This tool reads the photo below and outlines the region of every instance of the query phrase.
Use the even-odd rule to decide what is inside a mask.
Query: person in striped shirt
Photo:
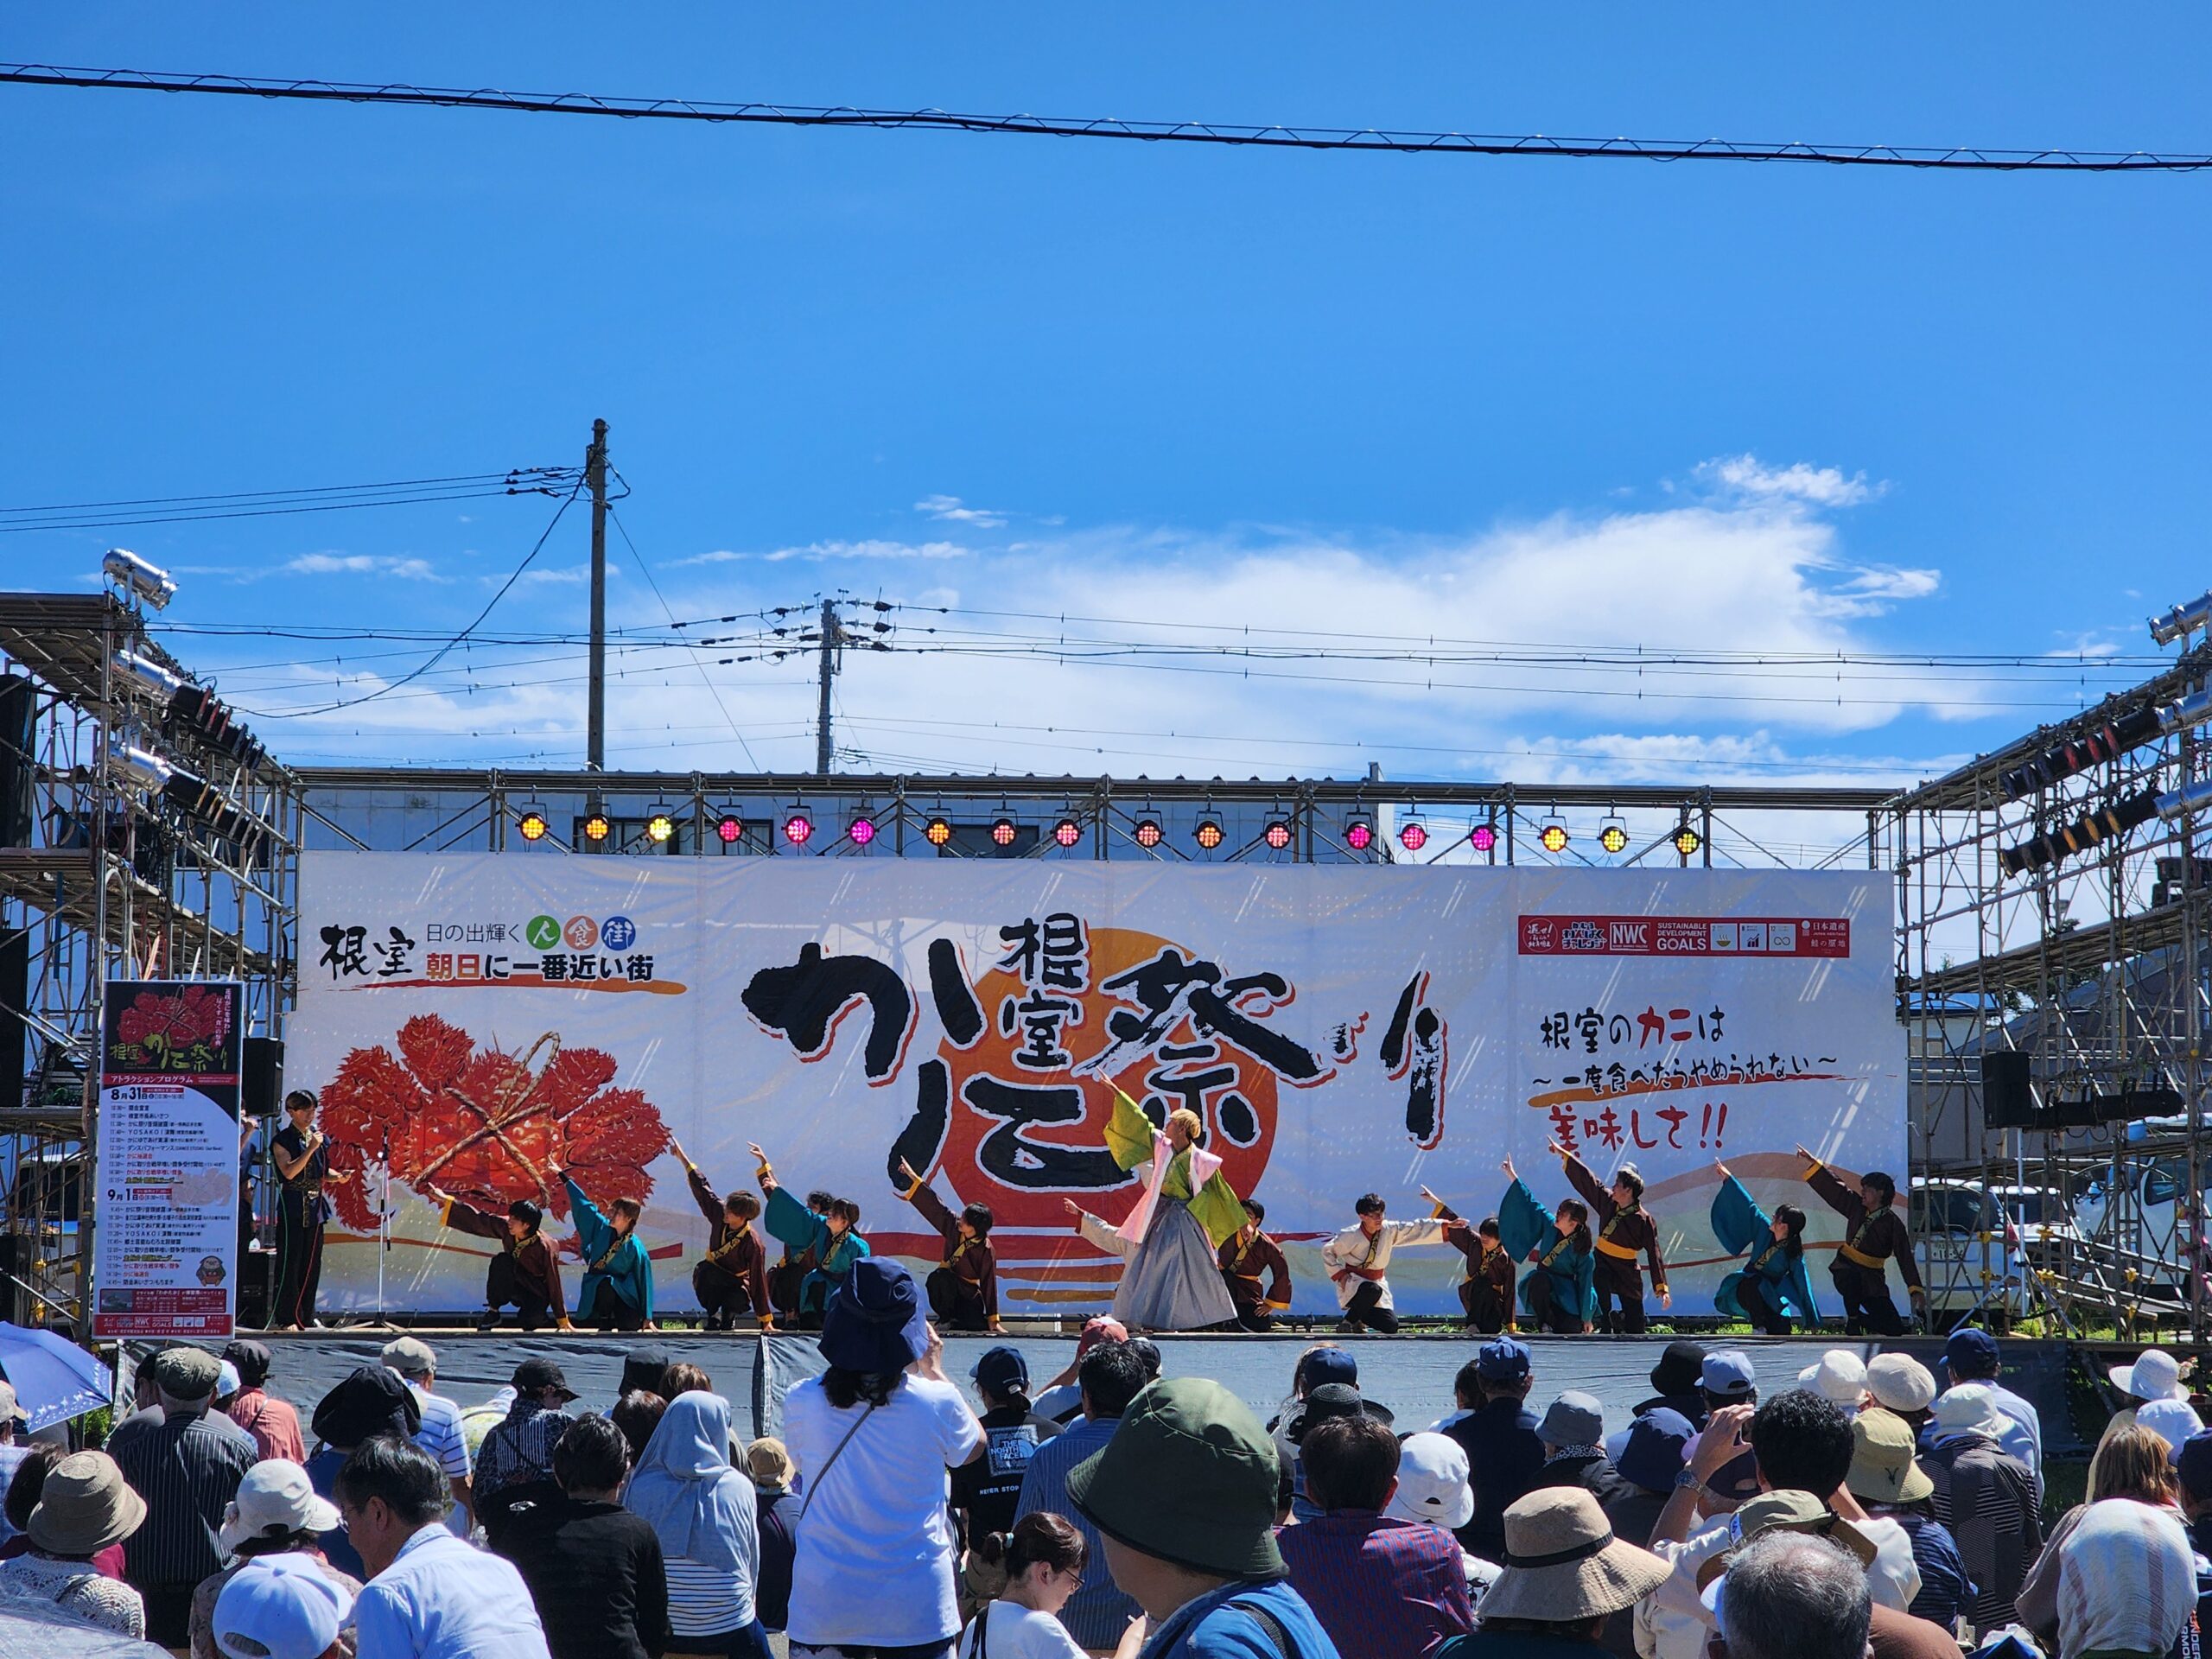
[[[382,1361],[405,1381],[420,1407],[420,1426],[414,1437],[416,1444],[435,1459],[447,1478],[454,1507],[448,1514],[448,1524],[459,1537],[468,1537],[473,1523],[472,1465],[458,1402],[433,1392],[436,1376],[436,1355],[433,1349],[417,1338],[404,1337],[385,1344]]]
[[[734,1467],[729,1459],[729,1405],[721,1396],[693,1389],[672,1399],[629,1478],[623,1505],[651,1526],[659,1542],[666,1580],[671,1655],[768,1656],[771,1650],[755,1606],[759,1547],[756,1496],[748,1476]]]

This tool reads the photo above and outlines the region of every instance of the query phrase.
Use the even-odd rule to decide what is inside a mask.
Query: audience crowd
[[[771,1654],[771,1641],[804,1659],[2202,1659],[2201,1618],[2212,1611],[2212,1448],[2175,1358],[2156,1349],[2111,1375],[2126,1403],[2096,1447],[2084,1502],[2045,1524],[2042,1426],[2031,1404],[2002,1385],[1999,1345],[1979,1329],[1952,1333],[1935,1373],[1906,1354],[1837,1351],[1766,1388],[1745,1351],[1673,1342],[1624,1421],[1572,1385],[1541,1389],[1532,1350],[1510,1333],[1486,1339],[1455,1378],[1455,1409],[1431,1426],[1406,1425],[1362,1391],[1353,1351],[1331,1343],[1306,1350],[1271,1421],[1209,1379],[1163,1376],[1160,1348],[1108,1319],[1090,1323],[1071,1368],[1039,1391],[1014,1347],[990,1348],[958,1386],[913,1278],[893,1261],[867,1258],[830,1298],[819,1340],[826,1370],[786,1392],[780,1438],[744,1440],[708,1373],[640,1345],[604,1411],[582,1411],[557,1363],[529,1358],[489,1405],[467,1410],[439,1391],[433,1348],[403,1337],[321,1400],[307,1428],[267,1388],[273,1356],[259,1343],[163,1351],[142,1369],[134,1410],[96,1451],[19,1440],[14,1395],[0,1383],[0,1621],[22,1603],[199,1659],[656,1659]]]

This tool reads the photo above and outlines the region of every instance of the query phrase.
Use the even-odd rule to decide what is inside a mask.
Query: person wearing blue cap
[[[990,1534],[1009,1532],[1014,1524],[1025,1477],[1037,1447],[1060,1433],[1060,1424],[1035,1414],[1029,1397],[1030,1378],[1027,1358],[1013,1346],[996,1345],[983,1352],[971,1370],[971,1379],[983,1409],[979,1419],[986,1438],[986,1455],[951,1471],[950,1505],[961,1517],[967,1554],[963,1578],[963,1605],[969,1608],[989,1600],[1002,1590],[1007,1578],[1003,1567],[984,1563],[977,1549],[982,1539]]]
[[[2043,1440],[2039,1414],[2031,1403],[1998,1382],[2001,1369],[1999,1344],[1987,1331],[1967,1325],[1954,1331],[1948,1338],[1940,1361],[1947,1374],[1947,1387],[1974,1382],[1986,1387],[2006,1426],[1995,1438],[2000,1450],[2024,1463],[2033,1478],[2037,1502],[2043,1497]]]
[[[1501,1336],[1480,1345],[1474,1363],[1483,1400],[1474,1410],[1443,1430],[1467,1452],[1475,1499],[1474,1517],[1457,1533],[1464,1547],[1477,1556],[1493,1562],[1504,1560],[1504,1512],[1512,1503],[1540,1484],[1546,1452],[1538,1433],[1537,1419],[1525,1406],[1533,1382],[1531,1351],[1513,1336]]]
[[[1594,1284],[1596,1254],[1586,1205],[1577,1198],[1563,1199],[1554,1211],[1543,1206],[1519,1175],[1510,1156],[1500,1166],[1511,1183],[1497,1211],[1502,1238],[1511,1257],[1531,1263],[1531,1270],[1522,1277],[1518,1300],[1532,1326],[1558,1334],[1584,1334],[1593,1329],[1599,1309]]]

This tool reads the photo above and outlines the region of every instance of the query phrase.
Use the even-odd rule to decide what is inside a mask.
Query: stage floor
[[[613,1403],[625,1356],[636,1346],[657,1344],[675,1358],[702,1366],[734,1407],[739,1428],[753,1435],[777,1433],[784,1391],[822,1367],[814,1338],[804,1334],[667,1332],[533,1336],[417,1326],[409,1332],[431,1344],[440,1358],[437,1390],[469,1408],[505,1385],[524,1357],[556,1357],[581,1397],[577,1409],[604,1410]],[[1453,1409],[1452,1379],[1482,1338],[1455,1332],[1388,1337],[1298,1333],[1160,1336],[1166,1375],[1210,1376],[1233,1389],[1265,1420],[1281,1408],[1299,1354],[1316,1341],[1339,1341],[1357,1357],[1363,1392],[1394,1410],[1401,1433],[1423,1427]],[[1565,1338],[1524,1336],[1535,1356],[1535,1408],[1570,1387],[1593,1394],[1603,1404],[1609,1429],[1625,1423],[1635,1403],[1650,1395],[1649,1376],[1669,1336]],[[295,1405],[306,1426],[316,1402],[353,1369],[378,1360],[382,1346],[400,1331],[359,1328],[257,1336],[275,1355],[269,1389]],[[2068,1409],[2064,1343],[2010,1338],[2005,1343],[2005,1383],[2037,1405],[2043,1419],[2049,1456],[2087,1454]],[[1880,1344],[1834,1338],[1700,1338],[1706,1345],[1739,1348],[1752,1359],[1764,1394],[1780,1392],[1827,1350],[1841,1345],[1866,1356],[1885,1348],[1912,1353],[1934,1369],[1942,1338],[1910,1337]],[[954,1335],[945,1340],[945,1370],[964,1386],[977,1357],[1001,1341],[1023,1351],[1039,1389],[1074,1357],[1074,1337],[1016,1333],[1001,1338]]]

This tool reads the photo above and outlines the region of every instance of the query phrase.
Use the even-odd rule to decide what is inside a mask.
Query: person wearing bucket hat
[[[1472,1608],[1462,1552],[1450,1534],[1426,1522],[1394,1518],[1384,1512],[1395,1497],[1402,1451],[1386,1425],[1369,1416],[1332,1417],[1312,1424],[1304,1443],[1309,1494],[1319,1508],[1310,1521],[1282,1529],[1276,1538],[1290,1582],[1340,1651],[1375,1656],[1375,1659],[1421,1659],[1446,1639],[1472,1628]]]
[[[1688,1420],[1693,1430],[1701,1426],[1709,1410],[1700,1386],[1706,1351],[1701,1344],[1684,1338],[1670,1341],[1649,1375],[1655,1395],[1636,1403],[1631,1411],[1638,1417],[1661,1407],[1674,1410]]]
[[[1664,1503],[1685,1467],[1686,1450],[1694,1435],[1688,1419],[1669,1408],[1658,1407],[1637,1417],[1623,1437],[1614,1466],[1620,1482],[1613,1493],[1600,1500],[1616,1535],[1641,1547],[1648,1545]]]
[[[1072,1470],[1066,1479],[1069,1499],[1102,1535],[1108,1567],[1116,1583],[1141,1605],[1153,1624],[1146,1659],[1230,1659],[1230,1656],[1274,1652],[1287,1659],[1337,1659],[1338,1649],[1289,1582],[1273,1528],[1280,1465],[1273,1442],[1246,1406],[1222,1385],[1204,1378],[1178,1377],[1154,1383],[1134,1401],[1106,1446]]]
[[[1933,1374],[1913,1356],[1887,1351],[1866,1361],[1866,1390],[1871,1401],[1870,1409],[1879,1408],[1896,1415],[1916,1433],[1929,1418],[1932,1403],[1938,1391]]]
[[[827,1298],[818,1346],[829,1370],[790,1389],[784,1405],[784,1440],[807,1484],[792,1522],[798,1541],[786,1630],[794,1659],[813,1649],[926,1647],[950,1643],[958,1633],[955,1539],[946,1505],[947,1473],[984,1454],[987,1435],[961,1392],[943,1373],[941,1341],[928,1322],[921,1293],[911,1273],[892,1258],[861,1257]]]
[[[2024,1463],[2003,1451],[1997,1440],[2005,1421],[1986,1386],[1972,1383],[1953,1387],[1937,1398],[1923,1465],[1934,1484],[1929,1507],[1955,1537],[1969,1577],[1979,1589],[1970,1613],[1977,1630],[1994,1629],[2012,1621],[2020,1586],[2044,1543],[2035,1482]]]
[[[1910,1540],[1913,1560],[1920,1573],[1920,1588],[1906,1611],[1950,1629],[1960,1613],[1969,1609],[1974,1586],[1955,1540],[1927,1502],[1934,1483],[1915,1460],[1915,1440],[1911,1430],[1892,1413],[1878,1409],[1863,1413],[1853,1422],[1853,1457],[1846,1486],[1872,1517],[1895,1522]]]
[[[83,1452],[63,1458],[48,1472],[39,1502],[29,1518],[29,1553],[0,1562],[0,1601],[10,1596],[53,1602],[67,1612],[128,1637],[144,1637],[147,1618],[141,1592],[130,1586],[102,1577],[92,1562],[92,1555],[139,1532],[148,1515],[147,1503],[129,1485],[114,1459],[104,1452]]]
[[[340,1640],[340,1628],[353,1607],[354,1593],[320,1572],[321,1562],[305,1555],[276,1554],[261,1556],[242,1564],[227,1580],[211,1613],[211,1650],[232,1659],[350,1659],[353,1643]]]
[[[1464,1659],[1568,1659],[1568,1655],[1603,1653],[1600,1637],[1612,1617],[1643,1602],[1669,1580],[1669,1567],[1659,1556],[1615,1537],[1595,1497],[1578,1487],[1539,1489],[1515,1503],[1505,1514],[1506,1550],[1503,1570],[1484,1598],[1482,1630],[1444,1651]]]
[[[2109,1367],[2107,1374],[2112,1387],[2126,1398],[2121,1408],[2113,1412],[2105,1426],[2091,1460],[2091,1480],[2094,1484],[2103,1450],[2116,1434],[2134,1424],[2137,1410],[2144,1404],[2160,1399],[2188,1399],[2191,1391],[2183,1378],[2195,1362],[2183,1363],[2164,1350],[2152,1348],[2142,1352],[2132,1364]]]
[[[212,1659],[220,1650],[214,1634],[215,1607],[225,1586],[251,1560],[283,1555],[308,1560],[342,1596],[348,1608],[361,1586],[358,1578],[331,1565],[321,1547],[321,1535],[339,1529],[343,1522],[335,1505],[315,1493],[304,1468],[294,1462],[271,1459],[257,1463],[240,1483],[238,1495],[226,1510],[218,1543],[238,1560],[197,1587],[193,1599],[189,1630],[194,1659]]]
[[[1446,1434],[1425,1430],[1407,1436],[1402,1444],[1396,1490],[1383,1513],[1396,1518],[1430,1524],[1455,1533],[1471,1520],[1475,1503],[1465,1451]]]

